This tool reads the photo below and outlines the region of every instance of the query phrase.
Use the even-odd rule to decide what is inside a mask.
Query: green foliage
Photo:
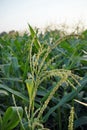
[[[44,34],[40,33],[38,29],[36,31],[29,25],[30,34],[24,33],[23,37],[17,33],[12,35],[13,34],[7,34],[0,37],[0,111],[1,113],[0,122],[2,122],[2,118],[4,114],[4,112],[8,107],[13,105],[13,101],[11,97],[11,93],[15,95],[15,99],[18,104],[14,103],[16,108],[19,104],[23,108],[24,112],[20,126],[17,124],[19,129],[24,130],[43,130],[47,129],[56,130],[54,129],[66,130],[68,127],[68,123],[69,111],[72,106],[72,101],[79,101],[73,103],[73,107],[75,104],[74,113],[75,111],[74,123],[75,121],[73,128],[78,129],[76,128],[84,129],[84,124],[86,124],[86,119],[87,113],[86,108],[81,106],[79,103],[85,103],[87,95],[87,86],[86,88],[87,80],[87,31],[82,32],[80,35],[76,34],[65,35],[65,31],[62,38],[60,30],[49,31],[47,30]],[[18,121],[20,121],[19,119],[18,117]],[[0,126],[1,128],[1,123]]]
[[[22,118],[23,115],[23,111],[22,107],[9,107],[6,112],[5,112],[3,117],[0,118],[0,130],[12,130],[19,124],[20,120],[21,117]],[[19,117],[18,115],[19,112],[20,118]],[[18,113],[16,112],[18,111]]]
[[[86,125],[87,123],[87,116],[83,116],[75,120],[75,128],[78,128],[79,126]]]

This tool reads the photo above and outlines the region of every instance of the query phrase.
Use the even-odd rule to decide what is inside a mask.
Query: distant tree
[[[10,32],[9,30],[9,34],[15,34],[15,30],[11,30]]]
[[[7,34],[4,30],[3,32],[0,33],[0,37],[1,37]]]

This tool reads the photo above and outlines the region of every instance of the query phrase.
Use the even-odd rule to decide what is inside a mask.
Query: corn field
[[[0,36],[0,130],[87,130],[87,30],[80,32],[68,34],[59,30],[47,30],[43,33],[38,30],[40,29],[33,29],[29,24],[29,33],[25,32],[22,36],[18,32],[12,33],[7,33]]]

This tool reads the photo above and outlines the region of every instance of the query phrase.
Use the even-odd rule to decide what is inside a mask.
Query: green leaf
[[[1,84],[0,83],[0,88],[2,88],[15,95],[19,97],[27,102],[29,102],[28,98],[21,93],[12,89],[5,85]]]
[[[0,83],[0,88],[2,88],[11,93],[17,96],[26,102],[29,103],[29,101],[28,97],[19,92],[12,89],[5,85],[1,84]],[[38,108],[39,106],[39,104],[35,103],[35,107]]]
[[[29,24],[30,33],[33,40],[34,38],[34,44],[37,49],[38,50],[41,46],[41,45],[38,39],[36,34],[31,26]]]
[[[81,117],[74,121],[76,122],[74,122],[75,126],[74,124],[75,128],[76,128],[83,125],[87,124],[87,116],[83,116]]]
[[[32,27],[28,24],[30,31],[31,36],[33,39],[35,35],[36,35]]]
[[[70,53],[69,54],[73,53],[74,50],[68,42],[64,41],[59,45],[66,50],[68,50],[66,51]]]
[[[19,82],[23,82],[23,80],[19,78],[11,77],[13,78],[8,77],[10,78],[1,78],[1,80],[6,80],[4,81],[8,80],[7,81]]]
[[[2,96],[6,95],[7,97],[9,95],[7,91],[3,90],[0,90],[0,97],[2,94]]]
[[[60,101],[59,103],[58,101],[58,104],[51,108],[50,109],[47,113],[46,115],[45,113],[45,117],[44,115],[43,120],[46,121],[53,112],[58,108],[63,105],[65,105],[63,104],[71,100],[76,96],[77,96],[77,95],[84,87],[87,82],[87,77],[83,77],[85,78],[81,81],[81,86],[79,86],[81,87],[77,86],[77,90],[74,90],[68,94],[63,97]]]
[[[5,113],[3,118],[2,121],[2,129],[0,130],[13,130],[13,128],[14,128],[19,124],[20,120],[18,114],[19,113],[21,119],[23,115],[23,111],[22,107],[9,107]],[[18,113],[17,114],[17,112],[18,112]]]
[[[0,114],[0,129],[2,126],[2,118]]]
[[[20,76],[20,71],[19,67],[21,66],[19,66],[17,57],[13,57],[11,58],[12,66],[12,67],[16,75],[16,76]]]
[[[4,76],[5,74],[8,78],[9,76],[10,68],[10,64],[2,64],[0,67],[3,74],[4,72]]]
[[[25,80],[28,92],[30,99],[31,101],[33,94],[33,90],[34,92],[33,87],[34,89],[34,84],[32,79],[29,79]]]

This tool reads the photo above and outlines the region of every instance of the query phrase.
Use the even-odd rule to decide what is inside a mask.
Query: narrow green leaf
[[[50,109],[47,113],[46,115],[45,113],[45,117],[44,115],[43,120],[46,121],[53,112],[59,107],[63,105],[65,105],[63,104],[71,100],[76,96],[77,96],[77,95],[84,87],[87,82],[87,77],[85,77],[81,82],[81,86],[79,86],[81,87],[77,86],[77,90],[74,90],[68,94],[63,97],[58,104],[51,108]]]
[[[9,95],[7,91],[3,90],[0,90],[0,95],[7,95],[8,96]]]
[[[74,124],[76,125],[74,125],[76,129],[78,127],[86,124],[87,126],[87,116],[83,116],[74,121]]]
[[[29,102],[28,98],[21,93],[12,89],[5,85],[1,84],[0,83],[0,88],[2,88],[15,95],[19,97],[27,102]]]
[[[3,118],[2,121],[2,130],[13,130],[13,128],[15,128],[17,126],[20,121],[17,111],[19,112],[21,119],[23,115],[23,111],[22,107],[9,107],[5,113]]]
[[[36,34],[33,29],[30,25],[28,25],[30,30],[30,33],[33,40],[34,38],[34,42],[36,49],[37,47],[37,51],[41,46],[41,45],[38,39]]]

